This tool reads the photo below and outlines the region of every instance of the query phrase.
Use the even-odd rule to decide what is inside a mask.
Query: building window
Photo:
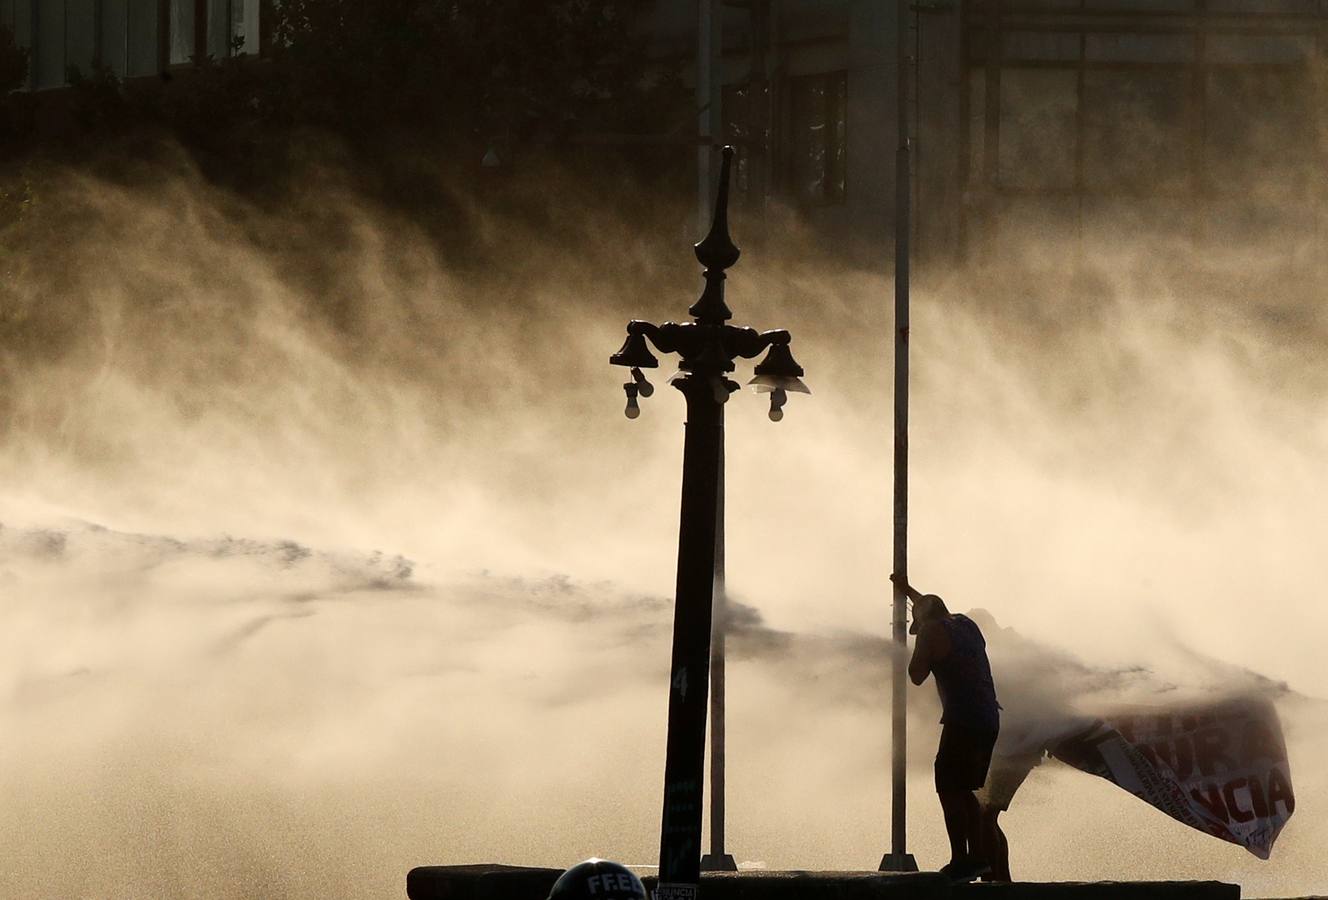
[[[67,61],[65,41],[66,18],[64,4],[58,0],[37,0],[33,8],[34,51],[30,60],[30,77],[37,89],[63,86],[65,82]]]
[[[769,91],[765,84],[742,84],[724,85],[722,97],[723,140],[737,149],[733,178],[732,189],[736,196],[750,200],[763,197],[766,189],[761,173],[761,166],[757,161],[764,159],[769,139],[768,118]]]
[[[188,63],[196,54],[196,0],[169,0],[169,62],[173,65]]]
[[[259,0],[207,0],[206,8],[208,25],[207,34],[207,51],[210,56],[219,59],[234,55],[257,54],[259,50]]]
[[[260,0],[151,0],[0,0],[0,23],[14,31],[16,43],[30,50],[29,86],[35,89],[59,88],[67,85],[73,71],[85,77],[101,66],[121,78],[155,75],[164,64],[186,64],[200,54],[218,59],[241,54],[259,54]]]
[[[1007,69],[1001,73],[999,104],[1000,119],[998,181],[1003,188],[1039,190],[1073,190],[1076,185],[1076,162],[1078,107],[1077,72],[1072,69],[1051,68],[1047,69]]]
[[[159,20],[157,0],[125,0],[124,5],[123,34],[116,31],[113,39],[103,38],[103,57],[115,68],[113,60],[124,59],[122,74],[128,77],[155,75],[159,69]],[[104,20],[109,30],[113,17],[107,15]]]
[[[230,46],[233,52],[244,55],[258,55],[261,49],[260,22],[260,0],[230,0],[229,7],[230,34],[231,40]]]
[[[1083,165],[1083,188],[1092,192],[1145,194],[1184,192],[1190,186],[1191,168],[1189,136],[1193,129],[1188,107],[1193,75],[1182,69],[1159,68],[1151,70],[1092,69],[1083,75],[1080,149]]]
[[[843,204],[846,196],[846,157],[847,79],[844,71],[789,79],[789,185],[796,200],[807,205]]]
[[[170,64],[188,63],[196,56],[222,59],[239,54],[257,54],[259,47],[259,0],[170,0]]]

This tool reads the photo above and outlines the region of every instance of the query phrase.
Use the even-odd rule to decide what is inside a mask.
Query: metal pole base
[[[919,871],[914,855],[908,853],[900,854],[887,853],[882,859],[878,871],[885,872],[915,872]]]
[[[725,871],[736,872],[738,869],[733,856],[726,853],[724,854],[705,854],[702,858],[700,865],[700,869],[704,872],[711,871]]]

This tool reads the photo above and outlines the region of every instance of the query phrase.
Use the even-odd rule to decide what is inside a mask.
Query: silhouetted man
[[[984,786],[999,728],[999,710],[984,638],[978,626],[964,614],[951,614],[942,599],[934,594],[922,594],[906,583],[903,588],[913,603],[913,623],[909,632],[918,636],[908,670],[913,683],[920,686],[930,675],[934,677],[943,710],[941,735],[935,762],[935,781],[951,849],[951,859],[940,871],[959,881],[969,881],[989,871],[982,842],[981,813],[974,792]]]

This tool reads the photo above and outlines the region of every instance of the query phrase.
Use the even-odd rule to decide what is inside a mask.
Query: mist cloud
[[[264,209],[223,194],[184,168],[147,190],[69,175],[54,180],[45,203],[71,241],[33,256],[5,282],[4,400],[0,702],[1,841],[12,861],[0,893],[17,896],[136,895],[327,896],[396,892],[411,865],[489,860],[558,866],[595,853],[650,863],[658,822],[683,407],[663,385],[635,423],[621,417],[620,374],[604,365],[629,317],[679,318],[696,291],[694,260],[677,235],[592,207],[551,236],[474,208],[483,239],[520,248],[501,272],[466,266],[322,172],[291,209]],[[1160,270],[1114,263],[1071,279],[1052,244],[1029,249],[1051,272],[1036,291],[1011,270],[922,280],[915,295],[912,575],[956,609],[990,609],[999,689],[1008,707],[1139,701],[1234,687],[1273,694],[1283,712],[1301,806],[1268,865],[1184,831],[1111,788],[1052,765],[1039,769],[1009,814],[1016,869],[1024,878],[1114,878],[1127,851],[1136,877],[1230,877],[1257,894],[1312,891],[1325,781],[1310,763],[1324,737],[1326,685],[1309,636],[1328,625],[1316,591],[1328,426],[1320,315],[1201,290]],[[888,790],[889,285],[885,277],[770,240],[747,245],[734,217],[744,257],[728,281],[736,321],[790,329],[814,395],[795,398],[777,427],[749,395],[734,395],[727,416],[729,581],[736,603],[730,647],[730,841],[736,854],[778,867],[872,867],[886,845]],[[927,776],[937,712],[931,688],[911,693],[912,848],[925,863],[941,859],[944,839]]]

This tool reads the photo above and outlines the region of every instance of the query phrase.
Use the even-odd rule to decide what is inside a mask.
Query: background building
[[[1324,224],[1325,32],[1328,10],[1325,0],[917,0],[907,40],[916,74],[914,96],[917,252],[924,258],[1006,254],[1028,233],[1075,237],[1080,253],[1120,245],[1120,237],[1185,239],[1201,249],[1268,244],[1289,263],[1300,264],[1312,257]],[[874,243],[892,231],[897,33],[895,4],[884,0],[737,0],[722,4],[722,120],[744,156],[741,185],[748,193],[795,204],[838,240],[861,238]],[[649,22],[659,59],[695,60],[697,0],[660,0]]]
[[[153,76],[175,65],[186,64],[194,57],[223,58],[234,53],[257,53],[260,43],[260,0],[0,0],[0,24],[11,28],[19,45],[30,49],[29,87],[38,90],[62,87],[68,83],[71,68],[88,75],[96,65],[106,66],[119,77]]]
[[[1293,267],[1313,264],[1325,225],[1325,111],[1328,107],[1328,0],[914,0],[909,27],[901,36],[893,0],[655,0],[640,22],[654,62],[697,83],[698,47],[711,46],[700,72],[711,102],[696,101],[699,121],[661,122],[656,135],[630,135],[682,145],[709,133],[740,147],[736,201],[758,212],[774,203],[795,207],[828,242],[877,254],[892,234],[898,49],[903,40],[912,60],[916,254],[920,260],[1005,259],[1028,252],[1028,236],[1056,238],[1059,251],[1098,257],[1131,243],[1181,242],[1213,257],[1248,248]],[[45,91],[101,64],[120,77],[152,76],[197,58],[257,53],[264,46],[262,0],[0,0],[0,18],[30,50],[29,88]]]

